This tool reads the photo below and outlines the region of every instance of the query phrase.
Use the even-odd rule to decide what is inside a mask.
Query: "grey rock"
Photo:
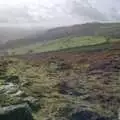
[[[32,113],[30,108],[28,104],[21,104],[19,105],[14,105],[6,107],[0,108],[0,120],[33,120]]]
[[[3,94],[3,93],[6,94],[12,94],[17,92],[19,88],[18,86],[13,84],[14,83],[9,83],[5,85],[2,85],[0,88],[0,93]]]
[[[24,97],[23,102],[27,102],[30,106],[32,109],[33,110],[38,111],[36,110],[40,108],[40,105],[39,100],[31,96],[30,96],[25,98]]]
[[[19,90],[17,92],[11,95],[11,97],[22,97],[25,93],[23,91]]]
[[[70,120],[112,120],[110,118],[102,116],[97,113],[92,111],[92,110],[87,109],[77,108],[72,114],[70,117]]]

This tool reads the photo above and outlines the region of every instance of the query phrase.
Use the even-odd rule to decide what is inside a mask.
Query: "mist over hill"
[[[32,44],[36,42],[46,41],[50,40],[54,40],[57,38],[65,37],[69,35],[72,36],[97,35],[95,34],[99,35],[99,33],[103,31],[102,35],[105,34],[111,33],[111,31],[118,35],[119,33],[119,25],[112,24],[110,25],[106,24],[95,23],[93,22],[99,22],[103,23],[112,22],[119,22],[120,20],[120,2],[117,0],[83,0],[55,0],[51,1],[47,0],[42,1],[36,0],[19,0],[21,1],[11,0],[12,1],[7,0],[7,2],[5,1],[0,1],[0,43],[4,43],[8,40],[7,44],[3,47],[7,48],[10,47],[18,47],[22,45]],[[50,29],[43,34],[43,32],[41,36],[41,31],[44,27],[47,28],[52,28],[54,29]],[[90,21],[95,24],[83,24],[86,23],[90,23]],[[9,41],[10,40],[18,40],[16,41]],[[108,26],[111,26],[109,30]],[[105,25],[106,28],[104,28],[104,25]],[[64,26],[68,26],[69,27],[64,27]],[[57,27],[58,28],[53,28],[53,27]],[[78,25],[73,25],[76,24]]]
[[[37,32],[39,32],[39,34],[43,32],[45,29],[46,28],[40,27],[36,27],[32,26],[34,27],[29,26],[31,27],[27,26],[26,27],[24,26],[0,26],[0,44],[6,43],[7,41],[20,39],[24,39],[33,35],[36,35]]]
[[[58,27],[46,30],[38,28],[30,29],[27,31],[28,30],[24,30],[20,32],[20,30],[16,31],[15,31],[17,34],[14,33],[14,31],[11,32],[15,34],[15,36],[11,34],[11,39],[14,39],[10,41],[7,41],[3,46],[2,44],[1,48],[16,48],[22,46],[38,43],[36,42],[45,42],[58,39],[61,38],[70,36],[73,37],[93,36],[102,36],[114,38],[120,38],[120,23],[87,23],[85,24],[78,24],[70,26],[68,26]],[[9,38],[10,40],[10,37]]]

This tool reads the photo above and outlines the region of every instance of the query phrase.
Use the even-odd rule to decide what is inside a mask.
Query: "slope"
[[[75,37],[92,36],[103,36],[113,38],[120,38],[120,23],[88,23],[84,24],[80,24],[71,26],[63,27],[53,28],[46,31],[42,34],[37,33],[37,34],[34,35],[36,36],[28,37],[30,38],[14,41],[10,41],[3,45],[5,46],[2,47],[7,48],[13,48],[27,45],[34,44],[38,42],[43,42],[59,39],[65,37],[72,36],[70,37]]]

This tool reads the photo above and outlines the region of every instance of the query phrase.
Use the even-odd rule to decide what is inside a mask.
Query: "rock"
[[[111,120],[111,119],[107,117],[101,116],[97,113],[90,110],[84,109],[80,109],[78,110],[73,112],[70,118],[70,120]]]
[[[22,104],[18,105],[14,105],[6,107],[0,108],[0,120],[33,120],[33,119],[32,115],[31,110],[28,104]]]
[[[36,110],[35,111],[39,109],[40,107],[39,100],[33,97],[29,96],[30,97],[27,97],[23,99],[23,102],[27,102],[30,106],[32,109],[32,110]]]
[[[24,87],[31,85],[31,82],[29,81],[22,81],[21,86]]]
[[[21,97],[25,95],[26,94],[22,91],[20,90],[15,93],[10,96],[12,97]]]
[[[9,83],[5,85],[2,85],[0,88],[0,93],[3,94],[12,94],[17,92],[19,88],[18,86],[13,84],[14,83]]]
[[[109,118],[101,115],[91,109],[90,107],[86,106],[78,106],[74,108],[69,118],[69,120],[113,120]]]

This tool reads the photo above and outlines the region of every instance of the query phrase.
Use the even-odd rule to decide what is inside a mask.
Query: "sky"
[[[59,26],[75,24],[79,24],[87,22],[119,22],[120,20],[120,0],[0,0],[0,25],[5,26],[12,25],[24,25],[22,26],[29,25],[39,25],[43,27],[46,26],[44,27],[50,26],[48,27],[55,26]]]

